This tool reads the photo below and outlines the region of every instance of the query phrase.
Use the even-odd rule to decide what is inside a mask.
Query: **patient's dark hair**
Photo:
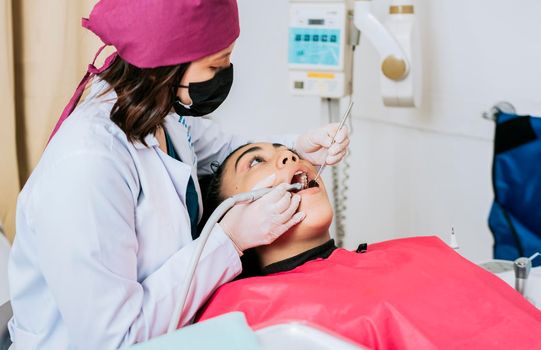
[[[199,182],[201,189],[203,201],[203,215],[198,227],[199,232],[202,230],[206,222],[214,210],[220,205],[222,201],[227,199],[223,196],[221,186],[222,188],[223,172],[225,167],[232,156],[235,153],[240,149],[250,144],[249,142],[237,148],[228,155],[222,163],[214,162],[211,165],[211,169],[214,174],[199,177]],[[282,147],[283,144],[273,143],[273,147]]]
[[[223,195],[221,190],[223,177],[223,172],[232,155],[237,151],[247,145],[246,144],[239,147],[229,154],[225,160],[221,164],[217,162],[213,162],[211,165],[212,175],[203,176],[199,178],[199,182],[201,189],[203,200],[203,213],[202,218],[198,226],[198,231],[201,233],[205,224],[208,220],[210,216],[219,205],[226,199]],[[239,279],[261,275],[260,264],[259,258],[256,253],[255,249],[247,249],[244,253],[241,259],[243,269],[241,274],[236,278]]]
[[[211,165],[212,174],[199,177],[199,183],[201,188],[203,203],[203,214],[198,226],[198,231],[201,232],[213,211],[226,199],[221,192],[223,171],[227,162],[231,155],[229,155],[222,164],[214,161]]]

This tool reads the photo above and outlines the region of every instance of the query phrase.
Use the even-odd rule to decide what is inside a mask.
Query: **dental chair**
[[[541,309],[541,257],[536,253],[541,252],[541,216],[539,210],[541,203],[541,118],[537,117],[517,115],[514,107],[509,102],[500,102],[482,116],[495,122],[494,153],[492,175],[494,198],[488,220],[489,227],[494,237],[493,255],[495,260],[481,264],[481,266],[494,273],[512,286],[535,305]]]
[[[7,266],[10,247],[8,242],[4,235],[0,224],[0,350],[6,350],[11,346],[11,342],[7,326],[8,322],[12,316],[12,310],[9,301],[8,279],[7,274]]]
[[[8,301],[1,305],[0,306],[0,350],[8,350],[12,344],[11,341],[8,329],[8,323],[12,316],[12,311],[11,306],[9,301]]]
[[[361,350],[365,349],[337,335],[301,322],[294,322],[278,324],[262,328],[254,331],[248,326],[244,314],[239,312],[232,312],[198,323],[180,329],[173,332],[153,339],[147,342],[133,346],[130,350],[175,350],[181,348],[205,350],[219,349],[224,350],[285,350],[289,349],[302,350]]]
[[[541,199],[541,118],[537,117],[516,115],[513,107],[502,108],[510,105],[506,103],[501,103],[493,107],[494,113],[492,118],[496,123],[494,143],[494,153],[492,177],[494,192],[494,201],[489,216],[488,223],[494,237],[494,258],[511,261],[523,257],[530,257],[541,250],[541,217],[540,213]],[[533,266],[541,266],[541,259],[532,260]]]

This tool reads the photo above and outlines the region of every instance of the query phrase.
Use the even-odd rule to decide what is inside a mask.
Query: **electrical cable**
[[[348,197],[344,195],[344,188],[347,188],[347,184],[344,185],[339,172],[342,165],[338,164],[331,168],[332,183],[332,191],[335,216],[335,230],[336,228],[335,237],[337,246],[342,248],[345,235],[345,211],[347,207],[343,199]],[[331,122],[334,121],[331,105],[331,99],[327,97],[326,101],[328,106],[328,117]]]
[[[250,203],[262,197],[274,188],[262,188],[250,192],[246,192],[235,195],[226,199],[216,208],[207,221],[198,240],[198,244],[189,264],[187,273],[179,295],[180,298],[175,306],[174,312],[168,327],[168,333],[175,331],[185,308],[189,290],[191,286],[197,265],[207,241],[216,223],[235,205],[243,203],[245,204]],[[299,183],[289,185],[286,189],[287,191],[296,190],[300,190],[303,186]]]
[[[347,208],[350,174],[351,167],[350,162],[351,152],[349,149],[341,163],[333,167],[331,172],[332,180],[333,203],[335,210],[335,225],[336,231],[335,233],[336,243],[338,247],[343,247],[346,232]],[[354,61],[356,45],[359,39],[358,37],[352,44],[351,50],[352,50],[350,65],[351,82],[353,82],[354,70]],[[328,118],[332,123],[334,120],[331,105],[331,99],[327,97],[326,101],[328,105]],[[353,123],[351,117],[348,122],[350,138],[353,133]],[[348,103],[352,101],[353,88],[351,85],[351,92]]]
[[[346,226],[347,216],[346,218],[348,200],[350,173],[351,168],[350,161],[352,152],[349,148],[340,166],[342,170],[342,177],[340,183],[342,186],[339,190],[339,203],[340,209],[338,215],[340,215],[341,233],[338,247],[343,247],[346,231]],[[357,42],[352,44],[352,49],[350,65],[351,83],[353,85],[354,77],[354,61],[356,45],[359,38],[357,38]],[[350,118],[348,123],[350,139],[354,132],[352,118]],[[348,103],[352,103],[353,87],[352,85]]]

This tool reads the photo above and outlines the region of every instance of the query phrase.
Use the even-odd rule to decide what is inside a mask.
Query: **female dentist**
[[[65,110],[39,163],[19,196],[17,212],[17,233],[10,259],[10,290],[14,315],[9,324],[11,338],[18,349],[114,349],[143,341],[165,333],[179,295],[188,262],[196,246],[197,235],[196,226],[202,211],[197,175],[211,172],[210,163],[224,159],[227,154],[248,140],[223,133],[212,121],[196,117],[210,113],[220,105],[228,94],[234,76],[229,57],[239,32],[238,12],[235,0],[180,0],[174,1],[100,0],[82,24],[116,49],[100,69],[92,64]],[[303,219],[304,214],[297,211],[300,199],[279,186],[259,200],[232,211],[222,219],[226,232],[217,224],[208,242],[198,267],[188,299],[189,307],[178,324],[188,324],[196,311],[217,287],[235,277],[241,270],[239,255],[246,249],[271,242]],[[273,140],[287,144],[314,163],[336,163],[344,157],[349,140],[347,131],[340,133],[331,147],[331,138],[337,126],[332,124],[291,139]],[[77,104],[88,82],[91,90],[83,102]],[[263,217],[254,214],[263,211],[269,214]]]

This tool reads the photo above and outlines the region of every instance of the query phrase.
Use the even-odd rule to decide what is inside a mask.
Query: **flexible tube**
[[[188,270],[180,293],[180,297],[177,303],[172,317],[169,324],[168,333],[173,332],[177,327],[184,309],[187,298],[199,259],[200,259],[206,243],[216,223],[235,205],[243,203],[250,203],[262,197],[274,188],[262,188],[249,192],[241,193],[228,198],[221,203],[215,210],[209,218],[202,231],[196,250],[193,255],[188,266]],[[285,189],[289,191],[302,189],[302,185],[296,182]]]

